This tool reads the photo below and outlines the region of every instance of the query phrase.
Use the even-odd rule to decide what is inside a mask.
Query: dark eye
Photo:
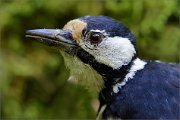
[[[90,42],[92,45],[95,44],[99,44],[102,40],[102,35],[99,33],[91,33],[89,37]]]

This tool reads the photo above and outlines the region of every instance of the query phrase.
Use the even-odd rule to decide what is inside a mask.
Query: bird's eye
[[[98,44],[102,41],[102,35],[99,33],[91,33],[89,36],[89,40],[91,44],[91,45]]]

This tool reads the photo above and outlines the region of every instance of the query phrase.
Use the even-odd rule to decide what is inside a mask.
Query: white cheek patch
[[[104,64],[113,68],[114,69],[118,69],[123,65],[127,65],[129,63],[136,52],[134,47],[133,45],[128,38],[116,37],[109,37],[107,38],[106,38],[98,45],[96,49],[90,49],[86,47],[83,43],[81,43],[81,47],[95,58],[97,62]]]

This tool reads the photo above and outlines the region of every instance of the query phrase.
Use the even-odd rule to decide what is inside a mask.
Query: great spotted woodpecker
[[[95,71],[94,73],[99,75],[101,79],[96,79],[95,75],[88,74],[84,78],[85,84],[91,83],[90,87],[97,86],[100,88],[99,95],[100,105],[97,117],[99,119],[138,119],[180,119],[180,64],[172,64],[142,60],[138,57],[137,52],[136,39],[132,32],[123,24],[109,17],[101,16],[87,16],[69,21],[64,27],[63,29],[40,29],[28,30],[26,37],[35,39],[49,46],[55,46],[62,51],[65,51],[65,54],[72,58],[73,61],[68,62],[71,67],[71,62],[82,67],[82,66]],[[79,71],[84,71],[76,66],[74,72],[80,75]],[[70,79],[71,79],[76,76],[71,76]]]

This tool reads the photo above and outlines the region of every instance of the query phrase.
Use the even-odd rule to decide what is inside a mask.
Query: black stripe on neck
[[[128,73],[132,65],[134,60],[137,58],[136,53],[133,57],[131,61],[128,65],[124,65],[120,68],[118,69],[114,69],[108,66],[97,62],[93,56],[88,53],[84,50],[82,49],[78,49],[76,53],[77,57],[83,62],[90,65],[91,66],[103,77],[104,82],[104,86],[105,86],[101,92],[100,93],[100,101],[102,101],[102,100],[107,103],[107,102],[111,101],[112,98],[115,93],[113,91],[113,85],[119,82],[123,81],[123,80]]]
[[[77,49],[76,55],[81,61],[87,64],[88,64],[94,69],[104,78],[105,82],[108,80],[113,81],[117,81],[117,82],[121,80],[119,79],[123,80],[124,77],[128,72],[132,64],[132,62],[136,57],[137,59],[136,54],[134,56],[131,61],[128,65],[124,65],[120,68],[118,69],[114,69],[108,66],[103,64],[96,61],[94,57],[84,50],[83,49],[79,49],[78,51]]]
[[[104,78],[105,84],[104,82],[105,86],[101,91],[99,95],[99,99],[101,104],[103,105],[104,103],[108,103],[112,101],[113,100],[115,95],[117,94],[113,92],[113,86],[118,83],[124,80],[125,76],[128,74],[130,69],[133,64],[133,61],[138,57],[134,56],[129,64],[127,65],[122,66],[118,71],[119,72],[115,74],[119,74],[117,76],[110,78],[112,77],[108,78],[110,77],[106,78]]]

